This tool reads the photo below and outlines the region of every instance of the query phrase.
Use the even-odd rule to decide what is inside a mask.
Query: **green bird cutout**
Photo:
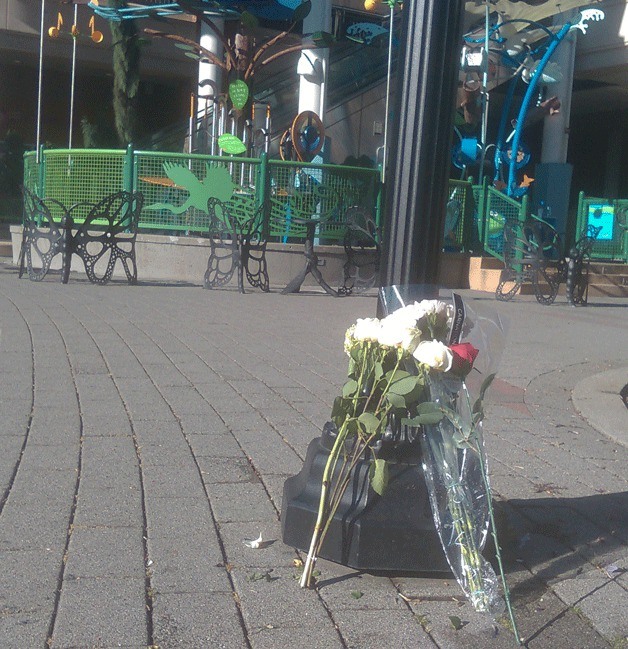
[[[227,167],[205,165],[206,173],[204,180],[199,180],[195,174],[185,166],[166,162],[163,166],[164,171],[172,185],[185,190],[189,192],[189,197],[180,207],[169,203],[154,203],[145,208],[149,210],[159,210],[164,209],[176,214],[181,214],[191,208],[195,208],[209,215],[208,202],[211,197],[225,203],[233,196],[234,185]]]

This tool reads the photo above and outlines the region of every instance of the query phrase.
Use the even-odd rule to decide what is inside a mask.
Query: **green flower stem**
[[[319,546],[319,539],[325,523],[325,512],[327,497],[327,493],[332,475],[330,474],[331,468],[335,461],[344,443],[347,433],[347,426],[345,422],[339,431],[331,451],[324,470],[322,478],[321,495],[318,513],[309,550],[300,583],[301,587],[311,587],[311,582],[312,574],[316,558],[316,553]]]
[[[361,458],[365,448],[369,447],[374,435],[367,440],[362,443],[356,438],[350,460],[345,459],[341,468],[341,474],[338,478],[329,499],[329,505],[327,517],[323,530],[320,536],[316,552],[319,552],[330,525],[342,500],[344,494],[351,481],[351,475]]]
[[[354,442],[352,451],[347,455],[343,449],[348,433],[348,421],[352,418],[346,417],[339,431],[323,471],[321,493],[317,518],[300,583],[301,587],[312,587],[312,574],[316,559],[327,532],[343,496],[350,482],[352,472],[356,467],[366,448],[369,448],[379,431],[374,432],[368,438],[363,438],[358,434]],[[367,372],[365,371],[368,349],[368,345],[363,352],[360,374],[356,394],[353,399],[353,418],[357,418],[360,396],[365,379],[369,377],[374,370],[375,364]],[[374,413],[382,421],[389,411],[389,406],[384,407],[382,415],[380,411],[383,401],[392,380],[392,375]],[[341,461],[340,473],[334,480],[337,464]],[[370,392],[363,410],[366,411],[373,392]],[[400,357],[398,357],[395,370],[399,367]],[[340,460],[341,450],[344,454],[344,458]]]

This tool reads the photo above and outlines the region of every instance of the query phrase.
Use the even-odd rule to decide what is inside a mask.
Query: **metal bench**
[[[210,218],[209,238],[210,253],[204,278],[204,288],[212,289],[227,285],[237,271],[238,290],[244,294],[244,276],[251,286],[268,293],[270,289],[266,258],[266,238],[264,234],[263,219],[264,211],[263,207],[258,208],[251,219],[240,221],[230,214],[225,204],[216,198],[209,198],[207,207]]]
[[[74,253],[81,258],[89,281],[98,284],[105,284],[111,280],[117,261],[122,263],[128,282],[132,284],[137,283],[137,269],[135,249],[138,222],[143,200],[142,193],[119,192],[108,196],[96,203],[79,202],[68,209],[58,201],[49,198],[41,199],[28,190],[24,188],[24,225],[20,255],[19,274],[20,279],[26,270],[30,280],[40,281],[49,273],[55,255],[61,254],[61,278],[63,283],[68,283],[72,256]]]
[[[539,219],[531,218],[523,222],[508,221],[504,224],[503,235],[503,247],[504,265],[495,294],[499,301],[509,301],[518,293],[525,282],[531,282],[537,302],[547,305],[552,304],[556,297],[561,283],[566,283],[566,293],[568,302],[573,305],[583,305],[587,304],[590,253],[595,240],[601,229],[590,225],[571,249],[567,257],[561,256],[561,244],[559,235],[551,225]]]
[[[345,218],[346,222],[346,231],[343,243],[346,256],[346,261],[343,268],[344,272],[343,283],[339,290],[340,295],[350,295],[355,292],[361,292],[373,287],[378,283],[381,252],[380,245],[380,232],[374,220],[367,211],[359,207],[352,207],[347,210]]]

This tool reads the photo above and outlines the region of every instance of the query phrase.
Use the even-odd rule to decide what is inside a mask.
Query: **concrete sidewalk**
[[[319,435],[345,377],[344,331],[356,318],[375,315],[374,297],[332,298],[321,293],[290,295],[209,291],[186,284],[94,285],[77,276],[64,286],[51,277],[40,284],[18,279],[14,266],[0,264],[0,580],[0,645],[1,649],[199,647],[238,649],[427,647],[446,649],[517,646],[505,620],[494,623],[473,612],[453,578],[361,573],[321,560],[318,589],[303,592],[294,577],[297,552],[281,543],[279,516],[283,481],[300,470],[308,442]],[[512,319],[500,375],[488,396],[486,438],[508,576],[519,629],[529,648],[565,649],[624,648],[628,646],[627,474],[628,413],[618,394],[628,380],[628,301],[593,298],[588,308],[570,308],[562,296],[549,308],[525,297],[504,305],[486,294],[460,291],[472,303],[496,310]],[[260,534],[275,543],[254,551],[241,542]],[[460,617],[463,627],[455,630],[450,616]],[[613,431],[597,430],[611,420]]]

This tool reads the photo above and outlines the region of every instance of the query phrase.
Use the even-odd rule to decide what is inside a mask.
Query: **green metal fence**
[[[270,161],[264,156],[258,159],[142,151],[126,150],[42,150],[38,166],[33,151],[25,155],[25,186],[39,195],[54,199],[68,207],[80,202],[95,202],[116,191],[142,191],[145,203],[139,221],[140,229],[169,232],[208,233],[211,218],[204,207],[190,203],[190,183],[204,183],[209,168],[219,166],[228,169],[235,187],[233,195],[227,203],[230,213],[240,222],[248,221],[262,205],[266,208],[265,225],[271,238],[279,241],[302,240],[306,233],[306,220],[317,219],[320,223],[317,234],[320,241],[334,243],[342,240],[346,229],[342,222],[348,207],[359,206],[369,212],[379,225],[381,218],[380,178],[378,170],[336,165]],[[83,216],[79,211],[74,213],[79,219]]]
[[[260,207],[264,209],[263,222],[270,239],[281,242],[300,241],[306,236],[307,221],[318,220],[316,235],[320,243],[341,243],[346,229],[343,220],[348,208],[357,206],[372,215],[377,224],[381,226],[382,195],[379,170],[336,165],[288,162],[263,158],[245,158],[132,150],[125,150],[41,150],[38,165],[35,152],[28,152],[24,159],[24,185],[39,195],[55,199],[68,207],[80,202],[95,202],[116,191],[142,191],[145,203],[138,223],[141,230],[178,233],[208,234],[211,220],[205,205],[191,202],[191,183],[204,184],[210,168],[219,167],[227,169],[236,190],[227,203],[230,212],[240,224],[249,221]],[[484,252],[503,260],[503,229],[506,222],[522,222],[529,216],[527,196],[520,202],[487,185],[474,185],[469,181],[450,180],[443,237],[444,250]],[[597,242],[593,255],[598,258],[626,259],[627,244],[626,225],[627,201],[610,201],[582,196],[578,214],[578,232],[582,231],[591,215],[602,214],[607,220],[610,210],[614,215],[612,234]],[[84,215],[80,209],[72,213],[79,221]]]
[[[522,222],[528,217],[528,205],[527,196],[524,196],[521,203],[492,187],[485,184],[473,186],[473,190],[477,211],[477,230],[484,252],[489,254],[503,261],[503,237],[504,225],[508,222]]]
[[[475,248],[474,239],[478,238],[474,236],[474,196],[471,182],[451,179],[448,185],[448,196],[443,235],[443,248],[447,251],[469,251]]]
[[[271,237],[276,237],[285,242],[295,238],[299,239],[305,236],[307,221],[314,218],[320,221],[316,235],[322,243],[336,243],[343,240],[346,230],[343,222],[347,209],[355,206],[363,208],[379,221],[379,174],[377,170],[326,164],[318,165],[271,160],[268,164],[269,171],[270,211],[269,225]]]
[[[614,200],[587,196],[580,191],[576,224],[576,238],[591,225],[601,229],[597,237],[591,252],[591,258],[628,263],[628,199],[618,199]]]

